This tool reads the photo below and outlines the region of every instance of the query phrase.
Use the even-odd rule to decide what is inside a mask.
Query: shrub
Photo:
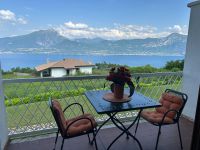
[[[19,98],[15,98],[11,100],[12,104],[13,105],[17,105],[21,103],[20,99]]]
[[[12,102],[11,104],[9,100],[5,100],[5,105],[8,106],[12,106]]]
[[[30,101],[30,97],[24,97],[22,100],[22,101],[24,104],[28,104]]]
[[[12,106],[31,103],[42,101],[48,101],[49,97],[56,98],[54,99],[59,99],[67,96],[69,97],[82,95],[87,90],[84,88],[80,88],[76,90],[64,91],[59,91],[49,92],[37,94],[33,96],[34,95],[30,95],[26,97],[21,98],[23,99],[17,98],[13,98],[9,100],[11,101],[7,100],[9,99],[5,100],[5,105],[8,106]]]
[[[139,83],[140,87],[147,87],[152,86],[152,84],[146,83],[140,83],[140,85]]]

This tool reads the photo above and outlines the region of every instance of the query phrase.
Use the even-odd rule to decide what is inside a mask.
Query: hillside
[[[174,55],[182,55],[185,53],[186,45],[187,35],[182,35],[177,33],[173,33],[166,37],[160,38],[133,39],[111,40],[107,40],[99,38],[91,39],[84,39],[86,38],[78,39],[68,39],[60,35],[54,30],[39,30],[41,31],[36,31],[26,35],[11,37],[0,38],[0,52],[3,53],[14,53],[12,52],[19,53],[57,53],[80,54],[133,54],[146,55],[151,54],[158,55],[165,55],[169,54]]]

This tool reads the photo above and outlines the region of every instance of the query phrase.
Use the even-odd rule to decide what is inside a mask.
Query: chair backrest
[[[56,100],[51,100],[51,97],[49,100],[49,104],[50,108],[55,120],[59,130],[62,136],[65,136],[66,124],[66,123],[63,111],[62,110],[60,103]]]
[[[181,114],[186,102],[188,98],[189,97],[185,94],[184,93],[169,89],[167,89],[166,88],[165,93],[163,93],[161,97],[160,102],[162,105],[162,107],[156,108],[156,111],[160,113],[164,113],[163,114],[167,112],[168,110],[172,109],[177,111],[179,113],[173,112],[175,111],[170,111],[167,115],[167,117],[169,117],[173,119],[175,120],[173,121],[178,121],[179,118]]]

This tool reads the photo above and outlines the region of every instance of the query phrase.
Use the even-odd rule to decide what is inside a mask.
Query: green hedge
[[[29,95],[25,97],[15,97],[8,99],[5,100],[5,105],[8,106],[12,106],[25,104],[37,102],[44,101],[48,101],[49,97],[52,97],[54,99],[59,99],[67,97],[79,96],[84,94],[85,91],[87,91],[87,88],[79,88],[77,89],[75,91],[75,89],[67,91],[56,91],[41,93],[33,95]],[[153,81],[145,83],[141,82],[138,84],[134,83],[135,87],[137,84],[137,87],[145,87],[149,88],[153,86],[157,86],[161,85],[170,84],[168,80],[166,78],[165,80],[159,81]],[[107,89],[111,88],[107,84],[105,88],[94,89],[97,90]],[[173,83],[177,83],[180,81],[177,81]]]
[[[63,91],[55,91],[43,93],[38,94],[34,95],[30,95],[26,97],[17,98],[7,99],[5,101],[5,105],[8,106],[13,106],[25,104],[38,102],[43,101],[48,101],[49,97],[53,98],[54,99],[59,99],[67,97],[79,96],[84,94],[84,92],[88,91],[85,88],[78,88],[77,90]],[[96,89],[94,90],[98,90],[109,89],[107,86],[106,88],[102,88]]]
[[[48,101],[49,97],[51,97],[55,99],[59,99],[64,97],[68,97],[77,96],[84,94],[84,92],[87,90],[83,88],[80,88],[76,90],[64,91],[57,91],[42,93],[34,95],[30,95],[26,97],[18,98],[14,98],[5,100],[5,105],[8,106],[12,106],[31,103],[42,101]]]

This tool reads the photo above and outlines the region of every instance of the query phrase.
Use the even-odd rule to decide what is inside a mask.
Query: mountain
[[[36,31],[26,35],[12,37],[0,38],[0,48],[3,49],[10,49],[27,48],[48,48],[64,40],[65,38],[59,35],[56,31],[52,30],[39,30],[41,31]]]
[[[89,39],[85,38],[77,39],[71,40],[73,39],[68,39],[62,36],[54,30],[39,30],[41,31],[36,31],[26,35],[17,36],[13,37],[0,38],[0,52],[3,53],[9,52],[22,53],[57,53],[80,54],[142,54],[140,55],[147,54],[163,55],[167,54],[178,55],[183,55],[186,49],[186,45],[187,35],[182,35],[177,33],[173,33],[166,37],[160,38],[133,39],[111,40],[107,40],[99,38]]]

